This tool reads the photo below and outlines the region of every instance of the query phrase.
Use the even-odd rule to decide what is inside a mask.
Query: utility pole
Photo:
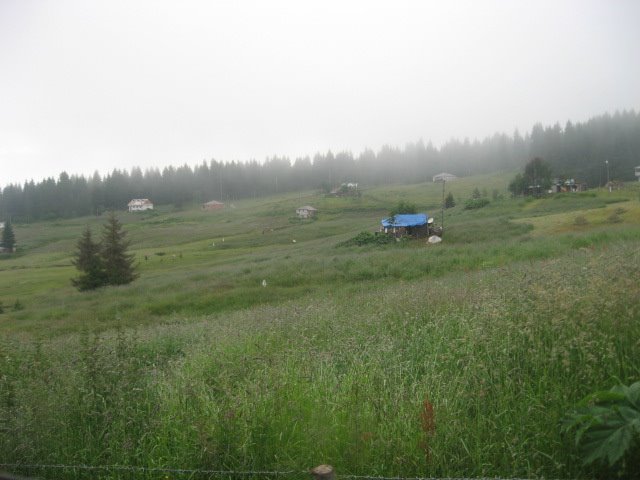
[[[445,185],[446,181],[443,177],[442,184],[443,182],[442,197],[442,219],[441,223],[442,233],[442,237],[444,234],[444,220],[445,200]]]
[[[611,186],[609,182],[610,182],[609,167],[609,161],[607,160],[605,160],[606,167],[607,173],[607,184],[609,191],[610,192],[612,191]]]

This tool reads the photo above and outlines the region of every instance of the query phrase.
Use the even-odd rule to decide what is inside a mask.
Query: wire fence
[[[106,465],[102,466],[80,465],[0,464],[0,480],[21,480],[25,479],[60,480],[188,480],[202,480],[209,479],[222,480],[226,479],[231,480],[285,479],[289,480],[298,479],[310,480],[310,471],[236,471],[196,469],[187,469],[117,465]],[[340,480],[529,480],[522,478],[480,477],[471,478],[461,477],[393,477],[341,474],[337,473]]]

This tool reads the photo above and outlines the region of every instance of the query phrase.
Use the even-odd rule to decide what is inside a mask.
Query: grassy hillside
[[[69,279],[75,275],[69,256],[86,223],[98,233],[103,217],[14,226],[21,253],[0,261],[0,297],[5,307],[0,326],[0,463],[115,464],[234,470],[301,470],[323,462],[335,464],[339,472],[364,475],[548,477],[567,478],[586,474],[569,439],[560,436],[560,418],[588,392],[640,379],[640,256],[640,206],[637,184],[617,192],[589,192],[531,200],[499,198],[480,210],[464,210],[462,205],[474,188],[503,194],[510,175],[467,178],[446,185],[459,204],[446,212],[444,242],[434,246],[420,240],[383,246],[343,247],[337,245],[363,230],[374,231],[393,204],[403,199],[440,220],[441,184],[429,184],[366,189],[361,198],[326,198],[313,192],[237,202],[223,212],[203,212],[196,208],[121,215],[139,263],[140,278],[131,285],[81,293],[72,288]],[[296,205],[313,204],[320,212],[317,221],[293,219]],[[51,472],[37,472],[45,478],[54,478]],[[17,299],[25,308],[12,308]]]

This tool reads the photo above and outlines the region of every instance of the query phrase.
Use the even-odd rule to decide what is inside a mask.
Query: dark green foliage
[[[456,203],[453,195],[452,192],[449,192],[445,199],[445,208],[450,208],[455,207]]]
[[[8,219],[5,223],[4,228],[2,234],[2,247],[8,252],[12,252],[15,246],[15,235],[11,223]]]
[[[472,200],[473,199],[477,199],[481,198],[481,194],[479,189],[476,187],[475,187],[471,195]]]
[[[486,198],[472,198],[465,201],[464,208],[465,210],[469,210],[482,208],[488,205],[491,202]]]
[[[340,247],[347,246],[383,245],[396,243],[396,239],[392,236],[388,235],[377,235],[373,233],[364,231],[354,237],[337,245]]]
[[[529,161],[525,167],[524,174],[517,174],[515,178],[511,181],[508,188],[511,193],[515,196],[526,194],[530,186],[539,186],[542,191],[548,190],[553,182],[551,181],[552,169],[550,164],[540,158],[536,157]]]
[[[89,227],[85,229],[81,238],[77,244],[77,250],[72,264],[82,273],[79,277],[72,280],[72,284],[81,291],[92,290],[107,285],[120,285],[130,283],[136,278],[133,255],[127,253],[129,242],[124,239],[126,234],[114,213],[111,212],[103,229],[103,235],[101,244],[94,242]]]
[[[101,255],[100,245],[93,241],[91,229],[87,226],[77,244],[77,249],[72,264],[81,272],[80,276],[71,280],[73,285],[80,291],[92,290],[103,286],[107,283],[107,279]]]
[[[15,311],[19,311],[24,309],[24,305],[21,303],[19,299],[16,299],[16,300],[13,306],[13,310]]]
[[[582,400],[576,409],[567,415],[563,428],[564,432],[574,432],[576,446],[580,449],[585,465],[597,464],[607,467],[617,467],[616,475],[638,475],[636,469],[640,458],[640,387],[640,381],[629,386],[621,385],[615,386],[608,391],[598,391],[588,396]]]
[[[544,191],[551,186],[551,181],[552,169],[550,164],[538,157],[536,157],[529,161],[525,167],[524,176],[530,185],[540,185]]]
[[[390,217],[394,217],[395,215],[402,214],[416,214],[417,212],[416,205],[414,204],[403,201],[400,201],[390,212]]]
[[[514,196],[524,195],[527,187],[527,182],[525,178],[522,174],[518,173],[515,177],[510,183],[508,187],[509,192]]]
[[[0,301],[0,314],[4,313],[4,306],[2,301]]]
[[[101,255],[107,283],[111,285],[118,285],[127,284],[138,278],[135,272],[134,259],[134,255],[127,253],[130,242],[125,239],[126,234],[116,216],[112,211],[108,217],[107,222],[103,228],[103,232],[101,248]]]

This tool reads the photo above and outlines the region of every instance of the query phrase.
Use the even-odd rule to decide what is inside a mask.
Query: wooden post
[[[323,464],[316,467],[311,470],[311,474],[312,474],[315,480],[336,480],[335,472],[332,466]]]
[[[443,236],[444,230],[444,220],[445,200],[445,184],[446,182],[444,178],[443,177],[443,181],[442,200],[442,226],[441,224],[442,230],[441,237]]]

